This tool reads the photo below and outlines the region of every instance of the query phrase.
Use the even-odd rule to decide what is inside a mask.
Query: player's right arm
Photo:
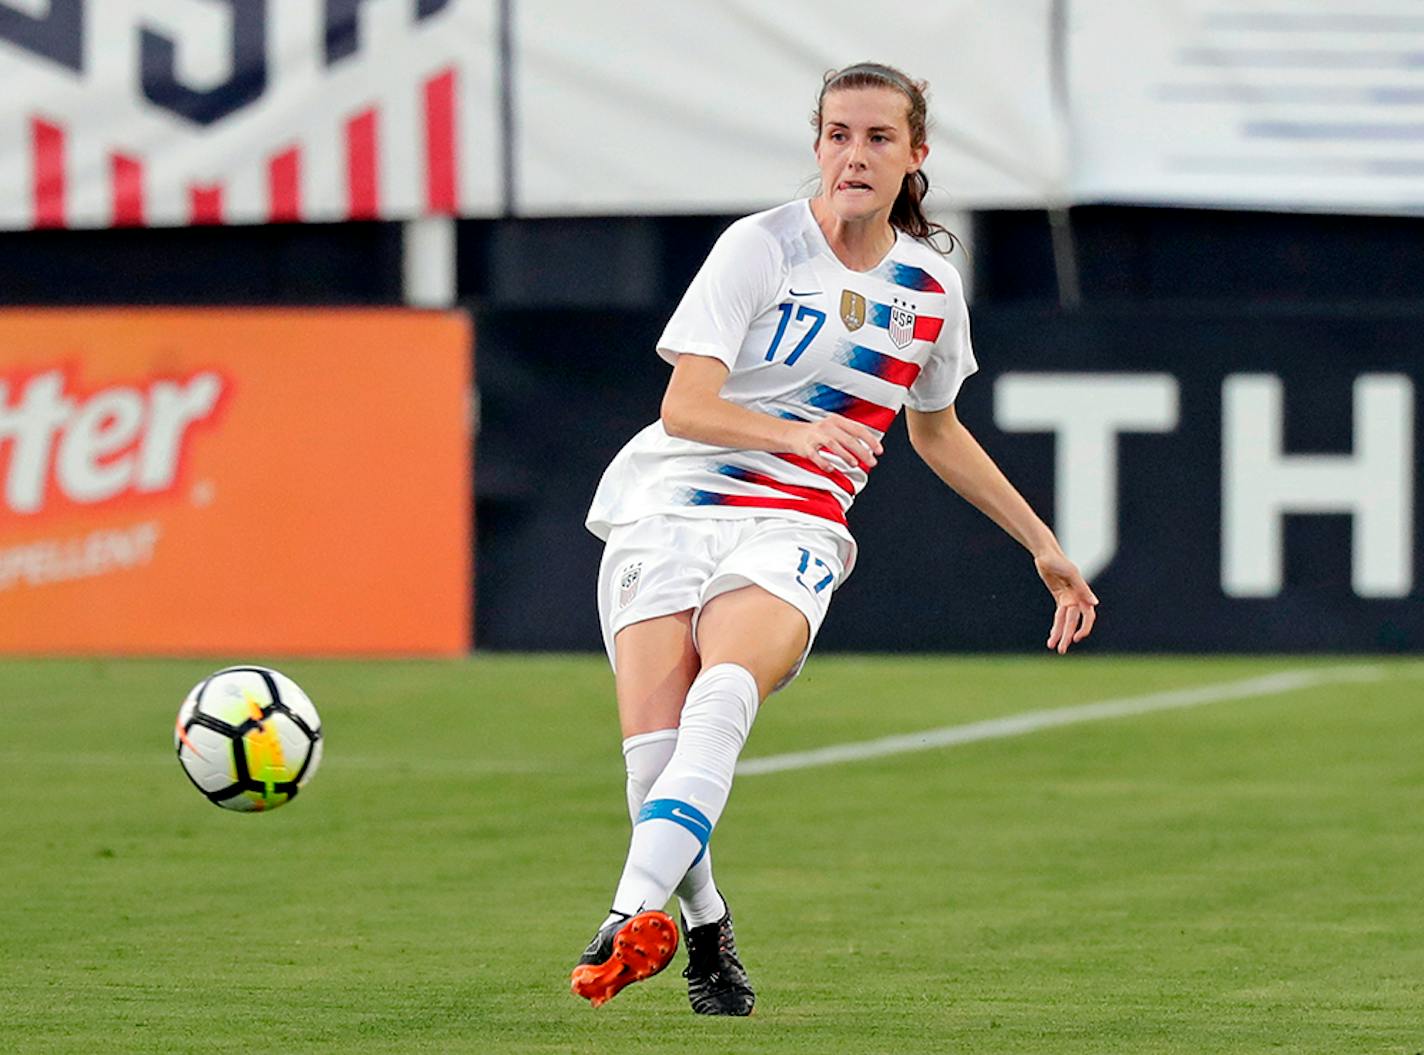
[[[664,430],[671,436],[726,448],[796,454],[831,472],[855,463],[868,470],[883,451],[879,438],[867,427],[834,413],[812,423],[786,420],[737,405],[721,396],[721,389],[729,373],[727,366],[715,357],[684,353],[678,357],[660,408]],[[841,460],[840,465],[830,460],[832,456]]]

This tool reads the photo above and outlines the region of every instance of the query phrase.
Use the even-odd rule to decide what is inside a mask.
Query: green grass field
[[[170,747],[172,717],[189,686],[220,663],[187,661],[1,662],[4,895],[0,910],[0,1051],[25,1053],[304,1052],[1093,1053],[1391,1053],[1424,1050],[1424,707],[1424,662],[1393,660],[815,657],[800,682],[764,707],[747,758],[1288,670],[1358,666],[1361,680],[821,768],[741,777],[715,842],[718,874],[737,915],[739,942],[760,997],[751,1020],[705,1020],[690,1014],[678,965],[595,1012],[567,992],[567,972],[608,905],[628,831],[610,679],[599,657],[482,656],[460,663],[278,661],[315,698],[327,726],[324,768],[296,803],[268,815],[229,815],[204,801],[181,774]]]

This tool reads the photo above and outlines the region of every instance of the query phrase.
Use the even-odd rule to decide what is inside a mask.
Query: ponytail
[[[943,225],[929,220],[923,209],[922,203],[930,183],[922,169],[905,175],[901,190],[892,206],[889,222],[892,227],[926,243],[943,255],[951,254],[958,244],[958,238]],[[938,242],[939,237],[948,241],[944,247]]]

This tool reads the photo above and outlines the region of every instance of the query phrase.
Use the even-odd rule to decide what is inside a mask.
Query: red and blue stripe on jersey
[[[902,287],[920,292],[935,293],[945,293],[943,285],[928,272],[923,269],[893,261],[887,261],[868,274],[872,276]]]
[[[689,496],[689,504],[770,508],[805,512],[846,525],[845,513],[838,499],[831,493],[821,488],[787,483],[765,474],[741,467],[723,464],[715,469],[719,474],[746,483],[762,486],[782,493],[786,497],[743,494],[731,494],[692,489]]]
[[[913,383],[921,369],[919,364],[899,359],[863,346],[843,342],[832,356],[832,361],[908,389]]]
[[[845,503],[834,491],[821,485],[791,483],[755,470],[731,464],[719,464],[712,470],[728,479],[776,493],[729,493],[693,488],[684,493],[689,504],[796,510],[845,525],[845,509],[858,491],[857,483],[845,472],[822,469],[806,457],[780,452],[774,457],[827,482],[846,496]],[[785,398],[788,404],[839,414],[884,434],[897,415],[903,394],[891,407],[823,382],[812,382]],[[907,390],[921,373],[922,365],[848,341],[841,341],[829,357],[829,362]],[[869,275],[917,293],[944,294],[944,286],[925,270],[889,260]],[[938,340],[944,319],[916,312],[912,339],[931,342]],[[892,305],[866,299],[866,324],[884,330],[890,327]],[[782,409],[778,416],[787,419],[804,421],[808,418]]]
[[[788,453],[780,453],[775,455],[779,459],[806,471],[823,477],[831,482],[847,494],[853,497],[856,493],[855,483],[846,474],[836,470],[822,469],[809,459],[802,456]]]
[[[780,492],[776,495],[734,494],[697,489],[690,491],[689,502],[694,505],[720,505],[797,510],[845,524],[845,513],[841,501],[824,487],[788,483],[766,474],[739,466],[724,464],[715,468],[716,472],[730,479]],[[885,406],[825,384],[813,383],[791,396],[792,402],[844,416],[883,433],[888,429],[899,408]],[[921,370],[919,366],[846,341],[833,356],[832,361],[907,389]],[[788,453],[777,453],[777,458],[804,471],[825,479],[852,499],[858,490],[851,477],[842,471],[823,469],[806,457]],[[807,419],[783,410],[779,416],[793,420]]]
[[[898,407],[887,407],[828,385],[813,383],[800,390],[792,397],[793,401],[831,413],[835,413],[883,433],[887,430],[898,412]]]

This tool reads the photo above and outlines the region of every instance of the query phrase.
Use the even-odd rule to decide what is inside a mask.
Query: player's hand
[[[809,423],[798,429],[795,435],[796,441],[792,452],[808,459],[822,469],[829,471],[842,471],[848,466],[857,465],[866,470],[872,468],[884,449],[876,434],[866,426],[837,414],[832,413],[817,421]],[[840,460],[840,465],[830,460],[832,456]]]
[[[1070,645],[1089,637],[1095,623],[1098,599],[1086,582],[1076,565],[1059,550],[1055,550],[1035,556],[1035,567],[1041,579],[1055,599],[1056,607],[1052,629],[1047,640],[1047,647],[1061,654],[1065,654]]]

